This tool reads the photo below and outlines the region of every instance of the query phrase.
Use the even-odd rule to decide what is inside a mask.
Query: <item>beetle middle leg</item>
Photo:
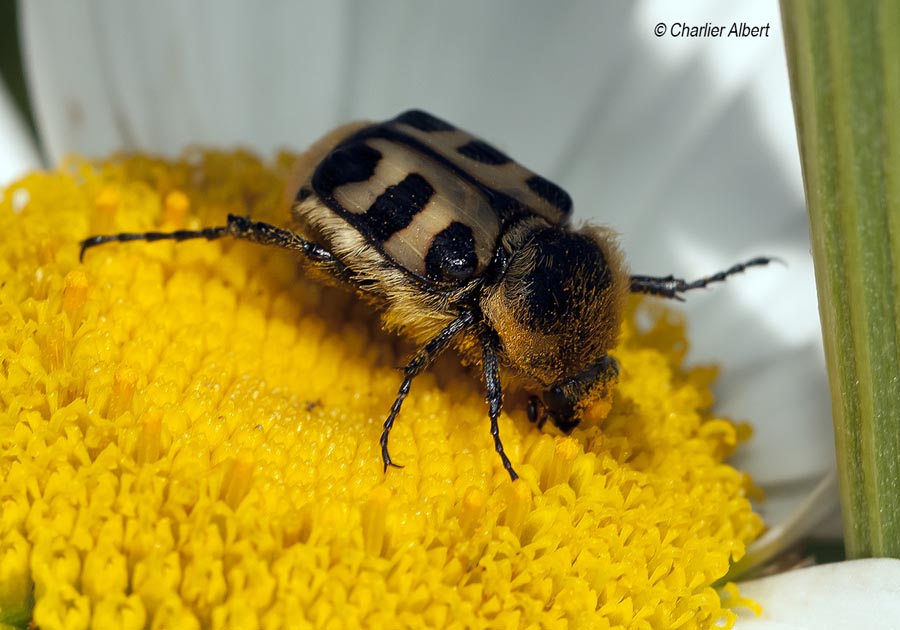
[[[384,423],[380,441],[385,473],[389,466],[402,467],[392,461],[388,449],[388,439],[395,420],[408,393],[413,379],[433,363],[436,358],[446,349],[457,335],[475,323],[475,317],[471,311],[464,311],[421,349],[416,354],[404,369],[404,377],[388,416]]]
[[[196,230],[179,230],[171,232],[122,233],[107,235],[93,236],[82,241],[79,259],[83,260],[86,250],[105,243],[116,242],[173,240],[178,241],[197,239],[215,240],[226,237],[231,237],[302,253],[313,264],[322,268],[339,278],[346,278],[349,272],[345,265],[325,248],[289,230],[266,223],[252,220],[247,217],[229,214],[226,225]]]

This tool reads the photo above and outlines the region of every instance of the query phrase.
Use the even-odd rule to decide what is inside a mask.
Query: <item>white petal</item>
[[[775,492],[813,484],[833,465],[831,426],[804,206],[777,2],[598,2],[587,0],[559,4],[514,0],[411,3],[402,1],[313,3],[161,0],[152,4],[72,1],[68,3],[23,3],[26,50],[40,125],[52,157],[73,150],[96,155],[123,147],[173,153],[192,143],[226,146],[245,143],[267,154],[279,146],[302,147],[336,123],[355,118],[384,118],[410,107],[424,107],[486,137],[527,165],[561,182],[575,197],[578,216],[616,227],[635,273],[698,277],[760,253],[778,256],[789,264],[753,270],[687,302],[695,361],[715,361],[724,367],[718,394],[721,412],[753,422],[757,436],[738,461]],[[677,21],[770,24],[770,37],[751,39],[654,37],[654,25]]]
[[[757,601],[764,607],[761,617],[757,618],[751,613],[742,612],[734,630],[890,630],[900,627],[900,559],[872,559],[836,563],[807,568],[740,584],[741,594]]]
[[[0,138],[4,139],[0,147],[0,187],[23,175],[30,170],[38,168],[40,163],[37,152],[11,97],[8,92],[4,83],[0,80]]]
[[[184,3],[177,0],[162,0],[152,3],[122,3],[112,0],[92,2],[26,3],[22,5],[26,59],[40,127],[51,157],[58,159],[71,151],[98,156],[123,148],[175,154],[191,143],[221,146],[247,145],[268,153],[288,144],[300,148],[343,119],[340,104],[342,77],[333,68],[343,66],[346,2],[321,3],[313,14],[298,3],[274,2],[264,6],[231,0]]]
[[[637,100],[614,96],[619,116],[588,144],[598,153],[609,145],[609,138],[638,137],[642,117],[651,121],[652,131],[642,136],[647,145],[629,154],[633,163],[617,172],[616,197],[601,204],[623,203],[634,210],[622,237],[634,271],[697,278],[759,254],[775,255],[787,264],[751,270],[704,295],[690,295],[685,305],[692,339],[692,360],[722,365],[722,377],[716,388],[719,412],[738,419],[748,419],[755,428],[754,440],[737,454],[735,464],[749,471],[770,495],[787,496],[800,487],[813,487],[834,465],[833,435],[806,215],[777,2],[707,2],[671,3],[651,1],[641,4],[638,29],[656,55],[647,68],[666,65],[668,78],[657,90],[655,113],[645,116]],[[770,38],[736,40],[725,38],[674,39],[651,36],[654,24],[678,20],[696,24],[742,22],[770,25]],[[834,490],[822,497],[826,514],[838,504]]]
[[[814,485],[804,482],[777,486],[769,495],[759,511],[765,520],[771,524],[770,528],[749,546],[746,555],[732,567],[729,575],[739,580],[746,571],[766,564],[805,538],[810,530],[821,524],[830,523],[835,515],[840,516],[838,508],[829,498],[837,494],[837,470],[832,470]]]
[[[733,461],[735,465],[751,473],[757,483],[769,487],[821,476],[828,470],[833,470],[834,448],[831,427],[830,401],[824,375],[819,371],[810,368],[822,360],[822,350],[817,343],[807,347],[785,348],[780,352],[772,352],[761,360],[736,365],[723,371],[717,390],[719,397],[718,411],[735,418],[750,418],[755,431],[754,438],[738,452]]]

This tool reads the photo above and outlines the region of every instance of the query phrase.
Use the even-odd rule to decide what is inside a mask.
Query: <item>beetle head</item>
[[[606,355],[617,339],[628,285],[628,277],[611,232],[597,228],[587,228],[577,231],[538,224],[510,235],[508,244],[511,255],[504,275],[485,295],[481,303],[484,316],[500,337],[504,359],[523,379],[526,385],[543,390],[544,405],[550,418],[563,430],[575,428],[584,407],[599,394],[616,374],[615,362]]]

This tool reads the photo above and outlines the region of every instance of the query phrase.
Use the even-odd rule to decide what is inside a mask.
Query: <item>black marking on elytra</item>
[[[459,178],[482,192],[487,199],[489,204],[497,213],[504,228],[528,211],[520,201],[511,196],[494,189],[474,177],[470,172],[451,161],[447,157],[413,137],[391,128],[384,123],[363,129],[350,139],[348,143],[357,142],[373,138],[383,138],[409,147],[421,154],[436,161],[443,167],[451,171]],[[332,206],[341,209],[338,204]],[[331,205],[331,201],[325,200]]]
[[[362,145],[368,147],[367,140],[379,138],[408,147],[425,157],[432,159],[457,177],[482,193],[497,216],[500,224],[500,236],[517,222],[532,215],[534,211],[515,198],[492,188],[473,176],[470,172],[435,149],[392,125],[401,118],[363,128],[344,141],[337,150],[353,146]],[[325,205],[344,218],[374,246],[383,253],[382,246],[384,239],[376,237],[365,215],[351,212],[335,199],[331,190],[320,186],[319,178],[313,176],[313,187]],[[394,261],[398,268],[411,276],[411,281],[421,282],[421,289],[427,291],[444,291],[441,287],[432,285],[434,281],[414,273]],[[486,269],[486,273],[496,274],[502,272],[502,268],[492,262]]]
[[[435,281],[443,281],[462,282],[471,278],[478,266],[478,259],[475,249],[475,241],[472,229],[463,223],[455,221],[435,236],[425,258],[426,278]]]
[[[525,214],[533,214],[533,211],[529,210],[518,200],[508,195],[498,192],[486,187],[482,187],[488,199],[488,203],[501,219],[504,226],[510,225],[512,221],[520,218]]]
[[[457,152],[467,157],[480,163],[491,165],[501,165],[511,162],[511,158],[499,150],[483,141],[475,139],[462,146],[457,148]]]
[[[535,330],[547,330],[554,327],[567,326],[566,316],[578,316],[579,311],[578,304],[582,297],[581,293],[587,287],[595,291],[601,291],[611,284],[611,275],[604,256],[595,242],[588,238],[556,228],[548,228],[535,233],[526,246],[534,250],[537,259],[533,269],[527,277],[530,290],[525,299],[525,324]]]
[[[539,175],[535,174],[526,181],[526,185],[536,194],[551,204],[562,212],[566,214],[571,212],[573,204],[572,200],[568,193],[556,184]]]
[[[417,213],[421,211],[431,198],[435,191],[423,176],[417,173],[411,173],[396,185],[389,186],[373,203],[360,220],[365,223],[376,242],[383,243],[395,233],[409,225]]]
[[[393,122],[408,125],[424,132],[452,131],[456,129],[453,125],[426,112],[419,110],[409,110],[396,117]]]
[[[309,187],[304,186],[299,189],[295,198],[295,201],[303,201],[311,196],[313,192]]]
[[[331,196],[334,190],[340,186],[351,183],[366,181],[372,177],[382,156],[381,152],[362,141],[350,141],[337,148],[326,156],[315,170],[312,181],[313,188],[321,196]]]

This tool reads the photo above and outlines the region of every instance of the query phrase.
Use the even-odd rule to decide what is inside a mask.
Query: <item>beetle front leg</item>
[[[487,393],[491,431],[494,440],[495,448],[501,459],[503,465],[513,481],[519,478],[515,471],[505,451],[499,435],[499,417],[502,407],[502,394],[497,353],[498,340],[496,334],[492,330],[481,334],[483,354],[483,366],[484,376]]]

